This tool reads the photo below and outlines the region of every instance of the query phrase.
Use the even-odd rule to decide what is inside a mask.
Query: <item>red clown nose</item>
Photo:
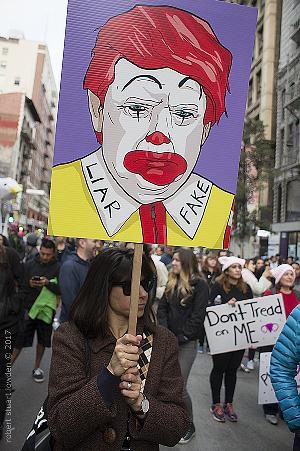
[[[169,138],[166,137],[162,132],[156,131],[146,137],[146,142],[152,143],[154,145],[169,144],[170,142]]]

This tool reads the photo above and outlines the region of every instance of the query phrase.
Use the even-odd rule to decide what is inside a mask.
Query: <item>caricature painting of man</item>
[[[228,248],[234,195],[223,190],[205,178],[193,172],[200,153],[212,129],[226,111],[226,96],[229,90],[229,73],[233,63],[231,51],[221,44],[209,23],[189,12],[170,6],[135,6],[130,10],[112,18],[100,29],[84,81],[92,123],[100,147],[85,157],[53,168],[48,234],[65,235],[128,241],[215,248]]]

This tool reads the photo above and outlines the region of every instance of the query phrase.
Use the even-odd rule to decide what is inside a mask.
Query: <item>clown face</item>
[[[174,194],[185,182],[192,172],[198,158],[201,146],[207,137],[210,129],[210,123],[204,125],[204,116],[206,108],[206,96],[198,82],[169,68],[150,70],[142,69],[122,58],[115,66],[115,77],[107,92],[103,109],[98,105],[93,104],[95,97],[89,92],[92,118],[98,115],[98,120],[94,122],[94,127],[103,133],[103,157],[106,165],[113,177],[126,193],[139,202],[145,204],[166,199]]]

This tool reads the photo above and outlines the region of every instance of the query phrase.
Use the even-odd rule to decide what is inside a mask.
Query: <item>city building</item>
[[[300,112],[300,0],[283,0],[282,13],[281,38],[277,93],[278,91],[276,157],[275,168],[273,231],[280,234],[280,252],[282,256],[292,255],[300,260],[300,130],[299,126]]]
[[[245,120],[261,120],[264,126],[265,138],[275,153],[276,130],[276,106],[277,75],[279,55],[281,16],[282,0],[229,0],[227,2],[241,4],[258,8],[258,16],[257,25],[251,70],[249,82],[248,95]],[[248,211],[257,211],[257,219],[261,222],[271,225],[272,221],[273,188],[272,173],[270,170],[270,178],[266,178],[263,184],[259,183],[256,191],[249,202]],[[248,243],[244,243],[244,249],[240,248],[238,240],[232,239],[230,249],[235,252],[247,256],[262,255],[268,252],[268,234],[258,233],[254,236],[249,238]]]
[[[21,36],[6,38],[0,36],[0,95],[2,99],[0,102],[2,126],[0,122],[1,149],[5,148],[6,161],[0,161],[0,174],[5,175],[11,174],[23,187],[22,211],[20,211],[20,219],[28,221],[25,225],[36,227],[46,227],[48,216],[49,196],[54,143],[55,125],[57,110],[57,92],[47,46],[41,43],[27,40]],[[26,189],[32,189],[31,193],[44,191],[44,195],[26,194]],[[2,137],[6,134],[12,138],[7,141]]]

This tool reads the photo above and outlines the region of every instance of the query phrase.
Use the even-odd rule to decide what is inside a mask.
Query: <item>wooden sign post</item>
[[[140,285],[141,271],[142,263],[143,247],[143,243],[135,243],[134,248],[134,254],[132,275],[131,292],[131,299],[130,308],[129,321],[128,334],[136,335],[137,316],[138,310],[139,293]]]

